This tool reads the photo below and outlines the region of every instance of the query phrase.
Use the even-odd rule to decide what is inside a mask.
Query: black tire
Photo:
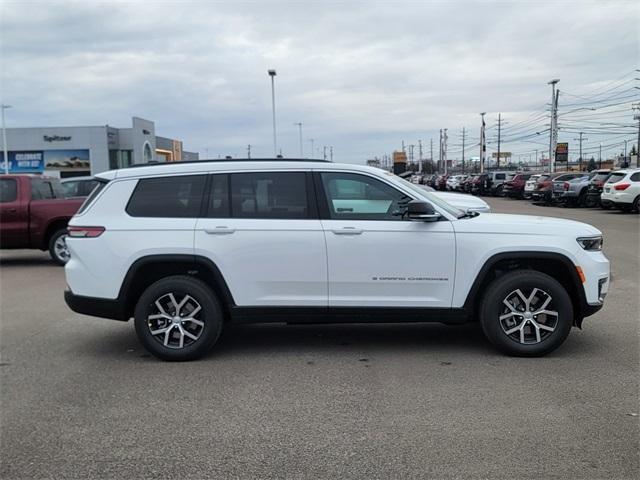
[[[577,206],[582,207],[588,206],[587,205],[587,194],[586,190],[582,190],[579,195],[577,201]]]
[[[198,279],[186,276],[171,276],[155,282],[144,291],[135,307],[134,320],[135,329],[139,340],[148,351],[158,358],[168,361],[187,361],[196,359],[208,353],[220,336],[223,324],[223,309],[214,292]],[[163,302],[170,301],[170,293],[174,296],[175,302],[179,304],[188,296],[195,302],[188,300],[183,308],[190,308],[192,313],[197,305],[201,307],[191,320],[176,322],[177,317],[183,317],[182,311],[171,310],[171,304],[166,302],[164,310],[172,320],[166,318],[150,320],[149,316],[160,315],[160,311],[156,305],[157,300],[163,307]],[[182,336],[182,347],[164,343],[178,342]],[[184,331],[187,331],[197,339],[187,337]],[[162,333],[152,334],[152,329]],[[195,319],[203,325],[195,324]]]
[[[59,265],[64,266],[68,262],[69,258],[69,253],[67,247],[61,248],[60,243],[65,243],[65,239],[68,234],[67,228],[62,228],[53,233],[49,240],[48,247],[49,253],[53,261]]]
[[[503,196],[503,187],[504,186],[500,185],[495,189],[494,194],[494,196],[499,197]]]
[[[635,211],[635,213],[640,213],[640,195],[639,195],[634,199],[633,206],[633,211]]]
[[[480,320],[485,336],[493,345],[506,354],[514,356],[531,357],[542,356],[558,348],[567,338],[573,323],[573,309],[570,297],[562,285],[549,275],[533,270],[523,270],[505,274],[492,282],[487,289],[480,305]],[[543,293],[551,297],[550,304],[545,308],[558,312],[556,317],[545,314],[539,314],[527,322],[524,314],[501,320],[501,316],[510,316],[510,311],[503,301],[509,299],[509,304],[514,305],[512,298],[519,289],[525,297],[529,298],[534,289],[538,289],[537,295],[544,299]],[[520,333],[522,329],[526,333],[524,338],[527,342],[527,334],[532,343],[520,343]],[[551,332],[533,326],[535,322],[549,328],[554,327]],[[534,308],[540,307],[542,301],[536,297],[533,301],[538,301]],[[522,327],[510,335],[506,333],[517,327]],[[535,334],[536,329],[540,333],[539,342]],[[518,310],[523,305],[516,305],[518,308],[511,311]],[[507,325],[508,322],[516,322],[512,325]],[[544,315],[545,319],[539,318]]]

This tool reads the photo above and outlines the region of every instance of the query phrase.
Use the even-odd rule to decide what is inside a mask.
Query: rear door
[[[455,257],[455,239],[451,221],[423,222],[410,221],[397,214],[411,197],[379,179],[364,173],[326,171],[315,174],[321,216],[327,244],[327,257],[329,281],[329,307],[427,307],[450,308],[452,299]]]
[[[327,306],[327,271],[325,239],[317,212],[311,174],[304,171],[264,171],[260,172],[237,172],[211,175],[209,200],[203,217],[197,221],[195,236],[195,252],[212,260],[219,268],[238,306]]]

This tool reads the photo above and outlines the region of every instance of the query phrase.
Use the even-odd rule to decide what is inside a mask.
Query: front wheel
[[[67,229],[63,228],[56,231],[50,238],[48,247],[51,258],[59,265],[63,266],[70,260],[70,253],[66,244],[66,239],[68,235]]]
[[[480,312],[480,320],[485,336],[495,347],[509,355],[529,357],[542,356],[558,348],[568,336],[573,322],[573,309],[570,297],[562,285],[549,275],[533,270],[509,272],[491,283],[481,303]]]
[[[212,291],[200,280],[185,276],[172,276],[157,281],[145,290],[135,307],[134,320],[136,333],[140,341],[149,352],[158,358],[169,361],[184,361],[196,359],[207,353],[217,340],[221,332],[223,323],[223,313],[221,305]]]

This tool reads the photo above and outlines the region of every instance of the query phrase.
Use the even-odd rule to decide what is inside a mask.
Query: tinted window
[[[17,200],[17,183],[15,179],[8,179],[0,179],[0,203],[5,203],[12,202]]]
[[[592,179],[595,182],[602,182],[606,180],[609,176],[611,174],[607,172],[605,173],[599,173],[595,175]]]
[[[136,217],[194,218],[199,216],[205,180],[205,175],[193,175],[189,176],[177,176],[143,179],[139,180],[130,200],[126,210],[129,215]]]
[[[630,180],[634,182],[640,181],[640,172],[635,172],[637,173],[633,173],[630,177]]]
[[[495,174],[495,179],[498,180],[505,179],[505,174],[501,173],[497,173],[499,174]]]
[[[231,214],[233,218],[303,219],[308,217],[307,193],[306,184],[306,176],[304,172],[260,172],[256,173],[236,173],[230,175],[232,205]]]
[[[621,172],[619,173],[612,173],[606,183],[615,183],[623,179],[626,175],[626,173]]]
[[[51,182],[35,177],[31,177],[31,184],[32,189],[31,200],[37,200],[52,199],[56,198]]]
[[[397,213],[402,208],[402,204],[410,199],[409,197],[390,186],[378,180],[364,175],[345,173],[321,173],[324,191],[328,202],[329,217],[333,219],[380,220],[403,220]]]
[[[207,213],[207,217],[214,218],[224,218],[229,217],[229,176],[225,174],[217,174],[211,176],[211,188],[209,197],[209,201]]]

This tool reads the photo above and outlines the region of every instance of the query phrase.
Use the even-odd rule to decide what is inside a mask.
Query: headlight
[[[603,242],[603,238],[600,234],[600,236],[586,237],[581,237],[577,238],[577,241],[584,250],[593,251],[601,251]]]

